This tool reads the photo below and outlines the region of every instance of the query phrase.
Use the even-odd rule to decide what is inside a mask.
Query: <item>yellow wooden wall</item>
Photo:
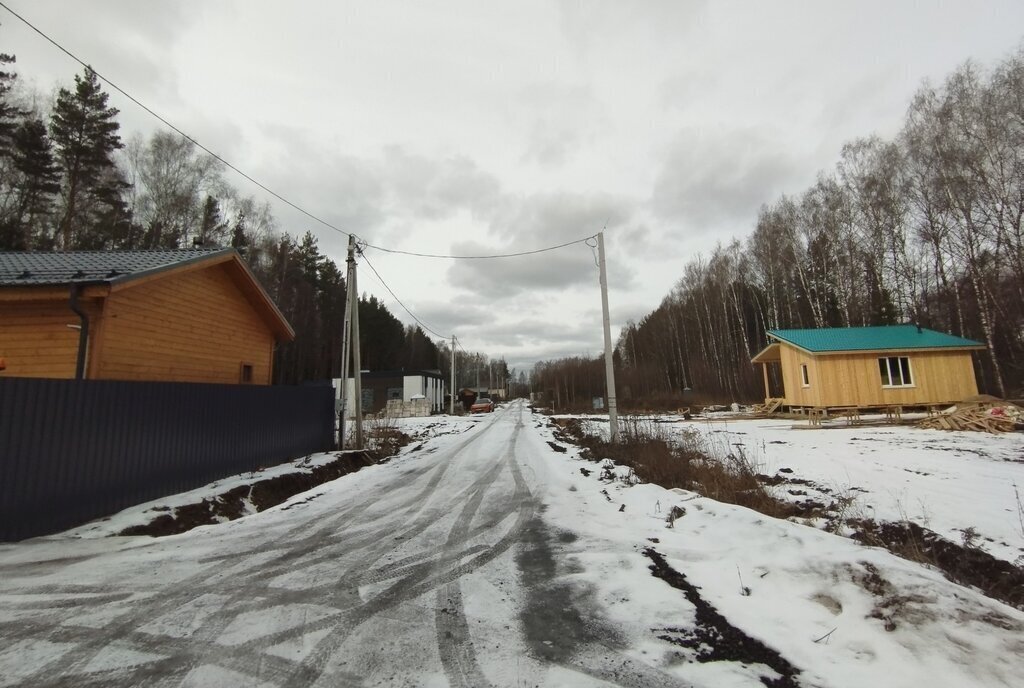
[[[779,349],[786,405],[795,406],[819,406],[822,387],[820,383],[820,373],[818,367],[818,359],[790,346],[782,344]],[[807,364],[809,376],[810,386],[805,389],[802,385],[802,379],[800,369],[800,364]]]
[[[264,322],[227,273],[225,264],[173,274],[136,285],[130,285],[108,296],[102,323],[96,335],[89,376],[98,379],[145,380],[226,383],[239,383],[242,362],[253,366],[253,384],[271,383],[274,338]]]
[[[0,300],[0,358],[5,359],[6,369],[0,372],[0,376],[18,377],[71,378],[75,377],[80,330],[76,327],[80,324],[80,317],[70,310],[68,299],[60,300],[40,301],[22,300],[9,302]],[[98,301],[83,300],[79,303],[93,322],[100,315]]]
[[[798,406],[851,406],[918,405],[959,401],[978,393],[970,351],[929,351],[891,352],[892,356],[906,356],[910,359],[913,387],[883,388],[878,367],[879,352],[865,353],[852,353],[812,356],[784,344],[780,350],[787,405]],[[811,384],[809,388],[802,388],[799,367],[800,363],[808,363]]]

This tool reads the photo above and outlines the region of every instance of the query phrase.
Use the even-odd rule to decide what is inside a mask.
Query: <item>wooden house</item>
[[[768,331],[769,345],[752,359],[752,363],[762,365],[767,405],[796,408],[880,408],[950,404],[978,394],[972,359],[972,351],[985,349],[984,345],[971,340],[911,325],[782,330]],[[777,366],[781,375],[783,389],[773,394],[770,385],[769,366]]]
[[[230,248],[138,251],[0,252],[0,376],[259,384],[271,384],[275,343],[292,340],[295,332],[236,251]]]

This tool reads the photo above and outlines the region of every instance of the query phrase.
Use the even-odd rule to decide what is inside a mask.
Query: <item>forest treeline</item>
[[[292,384],[339,376],[346,288],[343,268],[319,250],[316,238],[308,232],[300,238],[279,230],[269,204],[239,193],[225,178],[224,165],[177,134],[159,130],[148,138],[137,135],[122,139],[118,116],[94,71],[87,68],[74,78],[74,87],[58,89],[52,101],[18,87],[14,56],[0,53],[0,250],[135,250],[222,246],[236,247],[295,329],[295,341],[278,346],[275,356],[275,383]],[[449,380],[450,349],[431,340],[419,326],[405,326],[375,296],[362,296],[359,301],[362,368],[372,370],[441,369]],[[510,375],[504,360],[492,361],[483,353],[456,351],[460,385],[475,384],[474,369],[500,369],[503,381]]]
[[[988,69],[966,62],[937,86],[922,84],[910,103],[901,131],[891,141],[872,136],[846,143],[833,170],[821,171],[816,182],[802,193],[783,196],[763,206],[748,239],[733,241],[686,265],[676,285],[655,310],[622,330],[615,350],[618,396],[629,406],[682,404],[684,395],[707,401],[750,401],[764,398],[763,381],[749,359],[766,344],[765,330],[876,325],[910,322],[980,341],[988,348],[974,357],[980,390],[1003,397],[1024,397],[1024,49]],[[533,369],[535,388],[566,404],[585,405],[605,390],[601,360],[574,358],[540,363]]]

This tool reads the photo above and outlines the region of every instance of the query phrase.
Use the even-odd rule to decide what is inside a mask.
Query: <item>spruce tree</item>
[[[42,223],[52,214],[54,198],[60,189],[60,171],[55,161],[45,125],[41,119],[34,117],[24,120],[14,133],[12,144],[12,160],[14,169],[18,172],[16,211],[12,219],[12,237],[15,245],[9,247],[18,250],[45,247],[45,234],[42,230]]]
[[[24,114],[21,110],[9,101],[9,96],[17,75],[11,71],[6,71],[6,66],[14,64],[16,60],[15,56],[0,52],[0,156],[10,155],[11,149],[11,144],[16,127],[18,118]]]
[[[101,215],[110,215],[112,207],[117,205],[124,184],[112,156],[115,150],[123,147],[118,131],[119,125],[115,118],[119,110],[107,105],[108,95],[101,88],[95,72],[87,66],[83,75],[75,77],[75,90],[60,89],[51,119],[51,137],[56,147],[63,174],[64,205],[59,227],[59,246],[66,249],[75,248],[81,235],[89,235],[88,243],[94,245],[100,243],[95,235],[103,232],[97,225]]]

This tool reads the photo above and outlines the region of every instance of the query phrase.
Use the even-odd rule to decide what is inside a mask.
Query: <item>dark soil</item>
[[[667,633],[657,636],[663,640],[695,651],[697,662],[735,661],[747,664],[761,664],[770,668],[780,676],[776,677],[761,676],[761,683],[772,688],[798,688],[800,684],[797,679],[801,672],[773,649],[735,627],[710,604],[701,597],[698,588],[688,581],[684,575],[669,566],[662,555],[652,548],[646,548],[643,553],[653,562],[649,568],[654,576],[660,578],[673,587],[681,591],[696,609],[696,628],[671,628],[661,629]]]
[[[837,497],[831,489],[808,480],[791,477],[792,469],[782,469],[774,476],[758,474],[751,477],[761,486],[798,486],[813,489],[833,500],[830,505],[811,499],[804,499],[799,502],[783,502],[761,491],[740,491],[726,498],[721,495],[710,493],[700,481],[664,480],[662,476],[648,475],[640,465],[635,471],[641,478],[666,488],[681,487],[693,490],[713,499],[739,504],[776,518],[824,518],[828,532],[839,532],[845,524],[856,531],[852,538],[866,545],[883,547],[900,557],[933,566],[941,571],[953,582],[980,590],[983,594],[1024,610],[1024,569],[1006,561],[994,557],[969,542],[958,544],[912,522],[882,522],[842,519],[842,497]],[[599,439],[585,434],[579,422],[573,419],[558,420],[555,426],[556,439],[582,447],[581,457],[596,460],[590,448],[598,447],[607,457],[609,447]],[[611,458],[628,465],[639,465],[628,456],[612,454]],[[624,454],[632,449],[623,445],[617,449]],[[858,487],[850,487],[849,492],[864,491]]]
[[[886,522],[880,523],[870,520],[848,521],[856,530],[852,537],[863,544],[883,547],[903,558],[931,565],[939,569],[951,580],[959,584],[976,587],[988,596],[1004,602],[1019,609],[1024,609],[1024,570],[1006,561],[994,557],[981,549],[952,542],[931,531],[912,522]]]
[[[317,467],[308,472],[290,473],[234,488],[224,493],[198,503],[177,507],[170,512],[162,514],[147,524],[129,527],[121,531],[118,535],[148,535],[156,537],[183,533],[201,525],[213,524],[227,520],[234,520],[246,514],[244,500],[249,499],[259,512],[282,503],[293,496],[378,462],[376,456],[370,452],[338,453],[334,461]]]

